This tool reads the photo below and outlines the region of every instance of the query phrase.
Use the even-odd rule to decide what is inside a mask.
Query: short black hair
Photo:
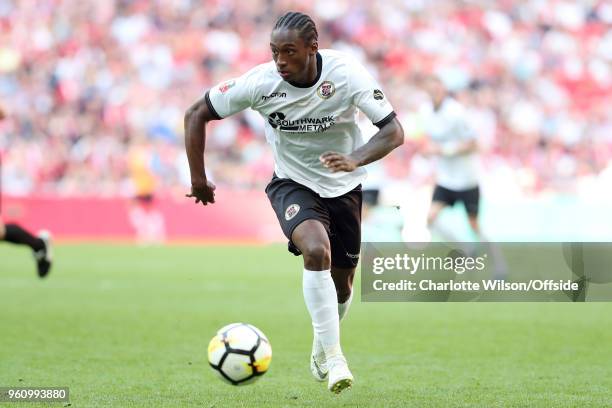
[[[318,41],[318,34],[315,23],[310,16],[299,12],[292,12],[290,11],[278,18],[273,30],[281,29],[296,30],[300,38],[307,44],[313,41]]]

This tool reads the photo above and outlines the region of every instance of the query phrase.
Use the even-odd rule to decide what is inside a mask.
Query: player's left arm
[[[347,66],[347,81],[352,104],[362,112],[380,129],[367,143],[348,154],[333,152],[327,152],[321,155],[320,159],[324,166],[334,172],[344,171],[349,172],[382,158],[399,146],[403,144],[404,138],[403,129],[390,103],[382,91],[380,86],[368,71],[360,64],[352,60]]]
[[[404,131],[399,121],[395,117],[387,123],[365,144],[351,153],[347,155],[335,152],[327,152],[321,155],[320,159],[324,166],[334,172],[344,171],[349,172],[354,170],[358,167],[366,165],[382,158],[399,146],[403,144],[404,140]]]

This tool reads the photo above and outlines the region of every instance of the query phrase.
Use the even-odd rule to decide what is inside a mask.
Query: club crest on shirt
[[[317,89],[317,93],[319,97],[323,99],[327,99],[334,95],[335,91],[335,85],[330,81],[324,81]]]
[[[298,213],[301,207],[297,204],[292,204],[287,207],[287,208],[285,212],[285,219],[288,221],[295,217]]]
[[[380,100],[384,99],[384,95],[382,91],[378,89],[375,89],[373,92],[373,98],[376,100]]]
[[[223,94],[226,92],[236,84],[235,80],[229,80],[220,85],[218,89]]]

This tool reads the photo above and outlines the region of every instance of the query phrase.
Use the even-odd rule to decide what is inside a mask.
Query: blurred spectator
[[[0,0],[0,99],[6,105],[9,118],[0,126],[0,152],[3,162],[4,191],[16,194],[32,193],[134,195],[139,187],[134,183],[132,151],[144,142],[142,163],[147,163],[160,195],[186,184],[182,123],[184,108],[208,87],[271,58],[267,40],[275,18],[290,8],[310,13],[318,24],[323,47],[335,47],[357,55],[377,75],[414,141],[423,137],[417,108],[424,98],[417,85],[424,74],[437,73],[465,104],[488,152],[486,162],[491,174],[503,174],[509,168],[517,188],[530,192],[575,190],[582,179],[602,178],[610,172],[612,153],[612,5],[602,0],[575,2],[557,0],[497,1],[389,1],[381,2],[334,0],[304,1],[157,0],[118,0],[103,2],[72,0]],[[211,126],[207,155],[216,183],[244,189],[265,186],[272,173],[271,155],[263,137],[262,120],[248,112]],[[388,177],[423,182],[423,160],[414,154],[417,150],[410,143],[381,164]]]

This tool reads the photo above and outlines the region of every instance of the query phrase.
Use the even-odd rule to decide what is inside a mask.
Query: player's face
[[[444,86],[440,80],[436,78],[429,78],[425,80],[424,85],[425,90],[429,95],[433,102],[437,105],[443,100],[446,94],[446,90],[445,90]]]
[[[311,73],[309,68],[316,59],[316,54],[318,47],[316,42],[307,45],[295,30],[280,29],[272,31],[270,45],[273,58],[280,76],[286,81],[301,83],[309,82]]]

